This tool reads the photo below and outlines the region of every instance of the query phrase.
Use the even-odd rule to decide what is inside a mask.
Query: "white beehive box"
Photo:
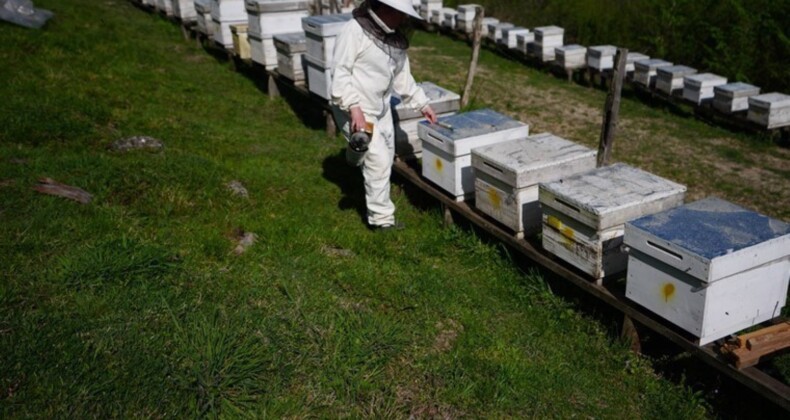
[[[481,6],[477,4],[466,4],[458,6],[458,13],[456,17],[456,23],[455,27],[458,32],[472,33],[474,29],[474,20],[476,13],[476,9]],[[487,23],[483,22],[483,30],[485,30]]]
[[[626,73],[633,73],[635,70],[635,61],[641,61],[650,59],[650,57],[644,54],[636,52],[629,52],[626,57]]]
[[[598,46],[592,46],[587,49],[587,66],[593,69],[600,71],[611,70],[614,66],[614,58],[617,51],[617,47],[610,45],[602,45]]]
[[[710,198],[630,222],[625,226],[625,243],[629,250],[626,296],[655,313],[699,338],[699,344],[703,345],[778,316],[785,304],[790,274],[790,225],[767,217],[717,198]]]
[[[252,61],[263,66],[268,70],[276,69],[278,64],[277,59],[277,52],[275,47],[273,37],[258,38],[257,36],[248,33],[248,40],[250,44],[250,52]]]
[[[306,37],[304,32],[295,32],[293,33],[275,35],[273,39],[278,58],[277,65],[278,72],[285,77],[295,82],[305,81],[304,66],[302,58],[306,51]]]
[[[337,36],[348,21],[352,19],[352,14],[338,14],[334,15],[323,15],[307,17],[302,19],[302,27],[306,34],[306,44],[307,48],[306,55],[311,57],[314,63],[320,64],[326,68],[331,68],[333,64],[334,47]]]
[[[475,205],[479,210],[500,222],[515,232],[518,236],[529,235],[539,232],[541,227],[541,213],[538,201],[539,182],[553,181],[582,172],[594,169],[596,165],[596,152],[588,148],[548,133],[544,133],[520,139],[472,149],[472,162],[475,178]]]
[[[564,29],[556,26],[546,26],[542,27],[538,27],[533,30],[535,34],[534,43],[532,47],[534,49],[530,51],[528,46],[528,53],[544,62],[553,61],[555,58],[555,48],[560,47],[564,45]]]
[[[517,49],[523,53],[528,54],[530,45],[534,45],[535,36],[534,32],[529,32],[527,33],[521,33],[516,35],[517,43]]]
[[[243,24],[248,24],[248,18],[245,6],[244,0],[211,0],[211,15],[215,28],[213,35],[214,41],[228,49],[233,49],[233,40],[230,25]]]
[[[162,12],[163,12],[168,16],[172,16],[173,14],[173,5],[172,0],[157,0],[156,4],[156,8]]]
[[[714,96],[713,105],[715,109],[725,113],[733,113],[748,110],[749,106],[748,101],[748,97],[759,95],[760,88],[752,85],[740,82],[736,82],[714,87]]]
[[[561,67],[568,70],[582,68],[586,66],[587,47],[576,44],[572,44],[555,48],[555,56],[557,64]]]
[[[539,199],[543,213],[542,228],[542,244],[546,250],[584,272],[599,282],[606,276],[620,273],[626,269],[627,256],[621,249],[625,222],[647,215],[670,209],[682,204],[686,187],[625,164],[615,164],[553,182],[540,184]]]
[[[452,8],[442,8],[441,11],[442,17],[441,26],[449,29],[454,30],[456,26],[457,10]]]
[[[502,30],[502,36],[500,40],[501,44],[509,49],[518,49],[518,35],[524,35],[530,33],[529,29],[521,27],[510,27]]]
[[[395,142],[396,155],[406,158],[420,156],[422,152],[422,144],[418,135],[418,124],[425,120],[420,111],[404,105],[399,97],[393,96],[392,103],[393,115],[395,122]],[[460,109],[460,95],[430,82],[421,82],[420,85],[430,100],[429,104],[440,118],[452,115]]]
[[[433,15],[433,10],[440,10],[443,6],[442,0],[421,0],[421,3],[419,13],[422,18],[427,22],[430,23]]]
[[[329,100],[331,99],[331,86],[332,80],[331,69],[325,68],[323,63],[318,62],[313,58],[306,54],[302,56],[305,67],[308,90],[313,93],[324,99]]]
[[[500,22],[494,23],[489,23],[486,37],[487,36],[492,42],[498,43],[502,37],[503,31],[505,29],[512,28],[515,26],[511,23],[507,22]]]
[[[714,87],[727,84],[727,78],[710,73],[703,73],[684,77],[683,83],[683,98],[698,105],[712,100],[714,96]]]
[[[655,86],[656,90],[664,93],[670,96],[678,92],[682,93],[683,85],[683,79],[687,76],[692,75],[697,73],[697,70],[687,66],[679,65],[660,67],[656,69],[657,74]]]
[[[194,0],[173,0],[173,14],[179,19],[183,22],[191,22],[196,20],[196,13],[195,4]]]
[[[790,125],[790,95],[779,93],[769,93],[750,97],[748,100],[749,105],[747,117],[750,121],[754,122],[768,129],[771,129]]]
[[[196,12],[196,25],[197,31],[208,37],[212,37],[214,30],[214,26],[211,14],[211,0],[195,0],[194,4]]]
[[[657,69],[663,67],[668,67],[673,65],[673,63],[659,59],[648,59],[646,60],[637,60],[634,64],[635,69],[633,78],[634,82],[642,85],[647,88],[653,89],[655,86],[657,74]]]
[[[484,109],[450,116],[440,119],[441,125],[433,125],[423,122],[418,125],[418,135],[422,142],[422,175],[439,186],[459,201],[472,197],[474,193],[474,180],[471,164],[471,149],[505,141],[528,137],[529,133],[528,125],[488,109]]]
[[[291,33],[298,31],[301,26],[301,22],[302,18],[309,16],[309,2],[305,0],[246,0],[245,7],[248,14],[248,33],[260,39],[271,37],[278,34]]]

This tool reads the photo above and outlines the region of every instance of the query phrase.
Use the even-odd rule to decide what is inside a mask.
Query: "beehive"
[[[564,29],[556,26],[546,26],[542,27],[534,28],[535,37],[533,50],[527,52],[531,55],[545,62],[555,60],[555,48],[563,46]]]
[[[396,155],[404,159],[422,156],[422,145],[418,135],[418,124],[425,120],[420,111],[404,105],[399,97],[394,96],[392,101],[393,115],[395,123],[395,143]],[[430,105],[440,118],[452,115],[460,109],[460,95],[429,82],[421,82],[420,85],[430,100]]]
[[[275,35],[273,39],[277,54],[278,59],[277,69],[280,74],[295,82],[300,82],[305,80],[303,57],[306,51],[306,36],[304,32],[295,32],[288,34],[281,34]]]
[[[454,30],[456,26],[456,21],[458,13],[456,9],[450,8],[441,8],[442,17],[441,26],[449,29]]]
[[[634,64],[635,69],[633,78],[634,82],[642,85],[647,88],[653,89],[655,86],[657,74],[657,69],[659,68],[672,66],[673,63],[659,59],[649,59],[645,60],[637,60]]]
[[[295,32],[299,30],[303,18],[309,16],[309,1],[305,0],[246,0],[245,7],[248,14],[249,26],[248,33],[259,39],[264,39],[271,38],[275,35]]]
[[[576,69],[585,67],[586,61],[587,48],[577,44],[571,44],[555,48],[555,55],[557,63],[559,66],[565,69]]]
[[[660,67],[656,69],[657,74],[656,78],[655,89],[670,96],[682,91],[683,87],[683,79],[687,76],[696,74],[696,69],[681,65],[674,65],[672,66],[668,66]]]
[[[443,6],[442,0],[421,0],[421,3],[419,13],[420,15],[426,22],[431,23],[432,16],[434,10],[440,10]]]
[[[515,26],[511,23],[507,22],[501,22],[491,23],[488,26],[487,37],[493,42],[498,43],[502,37],[503,31],[505,29],[513,28]]]
[[[636,52],[629,52],[626,57],[626,73],[633,73],[635,70],[635,61],[641,61],[650,59],[650,57],[644,54]]]
[[[605,277],[622,272],[626,269],[627,256],[621,249],[625,222],[644,216],[672,208],[682,204],[686,189],[681,185],[625,164],[615,164],[553,182],[540,184],[539,199],[543,213],[542,226],[542,243],[546,250],[584,272],[599,282]]]
[[[331,100],[332,68],[326,68],[323,63],[306,54],[305,53],[302,57],[306,79],[309,91],[324,99]]]
[[[456,23],[455,27],[457,31],[461,32],[472,33],[474,29],[473,24],[476,12],[476,9],[481,6],[477,4],[466,4],[462,5],[459,5],[457,9],[458,13],[456,17]]]
[[[534,44],[535,35],[532,31],[528,33],[521,33],[516,35],[517,43],[517,49],[525,54],[529,54],[529,46]]]
[[[351,14],[337,14],[333,15],[323,15],[307,17],[302,19],[302,27],[306,34],[306,55],[310,57],[313,63],[319,64],[325,68],[331,68],[333,64],[334,47],[337,36],[348,21],[353,18]]]
[[[525,138],[472,149],[472,163],[475,179],[475,206],[481,211],[502,223],[520,236],[537,233],[541,226],[541,214],[538,198],[539,183],[553,181],[582,172],[594,169],[596,164],[596,152],[588,148],[548,133],[544,133]]]
[[[625,226],[625,243],[629,250],[626,296],[655,313],[699,338],[699,344],[703,345],[780,315],[780,311],[785,304],[790,273],[790,225],[767,217],[717,198],[710,198],[630,222]]]
[[[250,47],[247,31],[248,27],[246,24],[241,24],[237,25],[230,25],[232,35],[234,51],[235,50],[241,60],[246,60],[251,58]]]
[[[747,117],[750,121],[754,122],[768,129],[771,129],[790,125],[790,95],[779,93],[769,93],[750,97],[748,100],[749,105]]]
[[[488,29],[491,24],[494,24],[499,23],[499,19],[491,17],[484,17],[481,21],[481,36],[483,37],[487,37],[488,35]],[[473,25],[473,21],[468,24]],[[473,28],[473,26],[471,30],[475,29]]]
[[[505,141],[528,137],[529,133],[528,125],[489,109],[483,109],[441,118],[439,126],[423,122],[418,125],[418,135],[422,142],[423,153],[422,162],[422,175],[446,191],[459,202],[474,195],[474,181],[471,164],[471,149]]]
[[[617,47],[610,45],[602,45],[600,46],[593,46],[588,48],[587,51],[586,63],[588,67],[599,71],[612,70],[614,66],[614,58],[617,51]]]
[[[179,19],[183,22],[191,22],[196,20],[196,16],[195,1],[191,0],[173,0],[173,14]]]
[[[748,101],[748,97],[759,95],[761,88],[741,82],[737,82],[714,87],[714,94],[713,105],[715,109],[725,113],[733,113],[748,110],[749,106]]]
[[[714,96],[714,87],[727,84],[727,78],[710,73],[702,73],[685,77],[683,80],[683,98],[698,105],[707,102],[712,101]]]
[[[520,35],[524,35],[530,33],[528,29],[521,27],[510,27],[502,30],[502,36],[500,40],[501,44],[509,49],[517,49],[518,45],[517,37]]]
[[[168,16],[172,16],[173,14],[173,5],[172,0],[157,0],[156,3],[156,8],[160,11],[164,13]]]
[[[211,16],[211,0],[195,0],[194,4],[196,12],[196,25],[197,31],[206,36],[211,37],[214,31],[214,25]]]
[[[239,24],[248,24],[248,18],[244,0],[211,0],[211,15],[215,29],[213,35],[214,41],[228,49],[233,49],[233,40],[230,25]]]

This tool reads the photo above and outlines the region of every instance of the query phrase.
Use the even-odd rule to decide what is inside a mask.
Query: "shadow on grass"
[[[344,210],[355,209],[362,223],[367,223],[367,214],[364,187],[362,175],[360,169],[349,165],[346,160],[344,147],[339,152],[329,156],[322,162],[322,166],[323,170],[322,174],[323,178],[337,185],[341,189],[342,196],[338,204],[339,210]]]

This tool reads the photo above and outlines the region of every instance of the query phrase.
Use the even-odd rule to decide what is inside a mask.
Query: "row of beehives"
[[[686,187],[624,164],[595,169],[596,152],[551,134],[529,135],[527,125],[488,109],[458,114],[460,96],[430,83],[422,83],[440,117],[441,125],[429,125],[416,110],[401,105],[394,98],[398,156],[422,155],[422,175],[458,200],[474,199],[475,207],[519,236],[541,234],[544,249],[598,281],[618,276],[627,268],[626,296],[698,337],[702,345],[777,316],[785,304],[790,273],[790,225],[717,199],[707,199],[682,206]],[[337,31],[348,15],[297,17],[305,31],[296,35],[272,35],[280,55],[286,50],[280,46],[290,37],[307,38],[304,48],[289,48],[292,59],[297,49],[307,56],[309,84],[325,89],[332,83],[326,70],[313,80],[308,67],[313,59],[328,68]],[[339,127],[347,116],[337,113]],[[264,27],[267,18],[256,17]],[[247,0],[247,4],[272,2]]]
[[[629,79],[647,89],[658,91],[668,96],[681,97],[699,106],[711,104],[715,109],[724,114],[746,112],[748,120],[767,129],[790,126],[790,95],[776,92],[761,95],[759,87],[740,82],[728,83],[727,78],[711,73],[698,73],[696,69],[653,58],[640,53],[632,52],[627,55],[626,73]],[[610,45],[593,46],[588,48],[577,44],[564,45],[564,30],[556,26],[537,27],[531,30],[490,17],[483,19],[482,34],[493,42],[503,47],[537,59],[545,63],[552,63],[566,70],[589,68],[602,72],[612,71],[617,47]],[[477,4],[460,5],[457,9],[442,7],[442,0],[420,0],[420,13],[429,23],[463,33],[472,33]]]

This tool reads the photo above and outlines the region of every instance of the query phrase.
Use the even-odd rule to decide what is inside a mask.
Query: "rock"
[[[110,149],[119,152],[126,152],[132,150],[138,150],[159,151],[164,148],[164,144],[159,140],[152,137],[142,136],[134,136],[128,138],[117,140],[110,145]]]
[[[254,244],[257,238],[255,234],[251,232],[247,232],[239,231],[237,234],[237,245],[234,250],[234,254],[239,255],[243,254],[248,248]]]
[[[330,257],[339,257],[348,258],[356,256],[353,251],[339,247],[335,246],[327,245],[323,245],[321,248],[322,253]]]
[[[244,185],[239,181],[233,180],[226,184],[226,186],[234,195],[239,196],[245,198],[249,198],[248,191]]]

